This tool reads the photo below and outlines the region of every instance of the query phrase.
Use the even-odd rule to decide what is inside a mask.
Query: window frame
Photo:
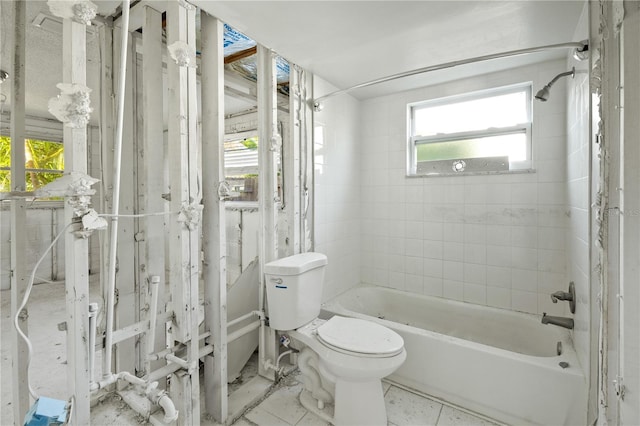
[[[532,88],[533,84],[529,81],[510,85],[479,90],[456,95],[414,102],[407,105],[408,134],[407,165],[407,175],[411,177],[430,176],[441,176],[499,173],[510,173],[528,171],[532,168],[532,151],[533,103]],[[520,92],[524,92],[526,96],[525,105],[528,121],[511,126],[498,128],[489,128],[478,130],[423,136],[415,136],[415,129],[416,124],[415,112],[424,108],[453,104]],[[514,134],[525,133],[526,153],[527,158],[523,161],[510,161],[508,170],[502,170],[490,168],[458,171],[442,172],[418,172],[417,147],[426,144],[459,141]],[[426,161],[420,163],[454,163],[461,160],[469,160],[465,158],[451,158],[453,159]],[[471,157],[472,160],[483,157]]]

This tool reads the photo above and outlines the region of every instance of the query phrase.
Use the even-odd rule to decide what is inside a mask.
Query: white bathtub
[[[538,316],[413,294],[380,287],[354,287],[323,306],[323,316],[339,315],[369,319],[380,323],[398,332],[404,339],[407,356],[405,363],[388,379],[392,381],[508,424],[571,425],[586,425],[587,393],[585,378],[576,356],[568,330],[551,325],[542,325]],[[557,355],[558,341],[562,346],[562,355]],[[569,367],[561,368],[560,362],[567,362]]]

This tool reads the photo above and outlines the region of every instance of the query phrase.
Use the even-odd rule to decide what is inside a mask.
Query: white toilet
[[[298,356],[298,364],[305,381],[305,390],[301,395],[301,401],[306,408],[318,413],[309,403],[314,398],[319,411],[328,402],[334,402],[334,416],[329,420],[337,426],[348,425],[387,426],[387,420],[381,379],[395,371],[407,359],[402,337],[390,329],[371,321],[335,316],[328,320],[319,319],[324,273],[327,257],[319,253],[302,253],[265,264],[264,270],[266,280],[269,323],[271,328],[285,333],[294,341],[304,346]]]

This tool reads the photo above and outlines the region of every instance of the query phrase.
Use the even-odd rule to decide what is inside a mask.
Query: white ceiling
[[[389,75],[453,61],[526,48],[574,41],[574,32],[585,4],[579,0],[561,1],[522,0],[510,1],[483,0],[467,1],[238,1],[189,0],[193,3],[293,62],[322,77],[341,89]],[[364,98],[424,85],[434,81],[435,74],[405,80],[354,92],[355,97]],[[519,59],[467,66],[467,72],[483,72],[483,66],[494,69],[517,65]],[[446,71],[435,79],[460,78],[465,72],[460,69]],[[536,55],[537,60],[551,57],[547,55]]]
[[[582,0],[560,1],[521,0],[507,1],[487,0],[465,1],[236,1],[188,0],[259,42],[271,48],[290,61],[302,66],[340,88],[346,88],[359,83],[410,70],[452,61],[530,47],[574,41],[574,32],[585,4]],[[39,12],[49,13],[45,1],[28,0],[27,13],[27,109],[30,114],[48,116],[46,109],[48,99],[57,95],[56,84],[61,81],[61,34],[30,25]],[[532,62],[551,57],[539,54],[531,57],[496,61],[416,76],[360,90],[353,94],[361,99],[463,77],[471,73],[481,73],[517,65],[522,61]],[[1,1],[0,67],[10,72],[13,19],[9,3]],[[96,36],[88,35],[88,84],[97,94],[99,70],[99,50]],[[100,15],[112,15],[122,2],[114,0],[92,0],[98,4]],[[0,85],[1,93],[9,97],[10,83]],[[93,117],[98,117],[96,103]]]

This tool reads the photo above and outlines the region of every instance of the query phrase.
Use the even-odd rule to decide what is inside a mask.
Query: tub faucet
[[[551,324],[563,327],[569,329],[574,329],[574,321],[572,318],[552,316],[549,316],[545,313],[543,313],[542,320],[542,324]]]

